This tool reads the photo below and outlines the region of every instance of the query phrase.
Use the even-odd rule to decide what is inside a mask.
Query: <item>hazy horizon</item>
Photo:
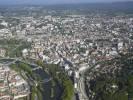
[[[69,4],[84,3],[103,3],[118,2],[124,2],[133,1],[133,0],[107,0],[109,1],[105,0],[0,0],[0,5],[15,5],[28,4],[32,4],[30,5],[34,4],[38,4],[36,5],[40,4],[44,5],[59,4]]]

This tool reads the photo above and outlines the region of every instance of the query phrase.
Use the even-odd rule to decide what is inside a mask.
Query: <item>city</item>
[[[12,6],[0,7],[0,100],[133,100],[132,90],[133,92],[133,85],[131,84],[133,81],[133,67],[132,69],[133,61],[133,12],[130,12],[133,8],[129,7],[131,9],[121,10],[117,10],[111,9],[101,8],[101,4],[99,10],[91,8],[91,10],[84,5],[79,6],[79,9],[67,6],[63,7],[56,7],[33,6],[29,6]],[[133,5],[132,1],[130,6]]]

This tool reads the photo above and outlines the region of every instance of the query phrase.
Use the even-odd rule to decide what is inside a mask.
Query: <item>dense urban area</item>
[[[75,4],[75,8],[71,6],[67,8],[67,6],[55,7],[31,6],[12,6],[0,7],[0,100],[133,100],[133,12],[130,10],[123,10],[103,9],[99,10],[91,8],[91,9],[85,7],[77,9]]]

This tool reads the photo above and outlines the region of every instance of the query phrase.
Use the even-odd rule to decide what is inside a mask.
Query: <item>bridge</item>
[[[38,67],[32,69],[32,71],[39,70],[37,69],[42,69],[42,68],[38,66]]]
[[[53,79],[51,78],[47,79],[45,79],[39,82],[40,83],[47,83]]]
[[[8,66],[12,64],[14,64],[16,63],[16,61],[20,61],[20,62],[33,66],[37,66],[34,68],[32,68],[32,71],[39,70],[37,69],[42,69],[42,67],[41,67],[36,64],[27,62],[22,60],[22,58],[11,58],[5,57],[7,58],[0,58],[0,60],[7,60],[5,59],[9,60],[13,60],[14,61],[10,61],[3,64]]]

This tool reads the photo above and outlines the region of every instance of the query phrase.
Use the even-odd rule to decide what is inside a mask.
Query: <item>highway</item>
[[[79,95],[79,99],[82,100],[89,100],[89,99],[86,93],[85,86],[84,73],[87,72],[85,71],[91,67],[89,65],[85,67],[83,65],[84,70],[79,70],[79,73],[82,75],[79,77],[78,86],[78,90],[77,88]]]
[[[88,96],[86,94],[85,88],[84,79],[85,78],[81,77],[78,83],[78,87],[79,97],[80,100],[89,100]]]

